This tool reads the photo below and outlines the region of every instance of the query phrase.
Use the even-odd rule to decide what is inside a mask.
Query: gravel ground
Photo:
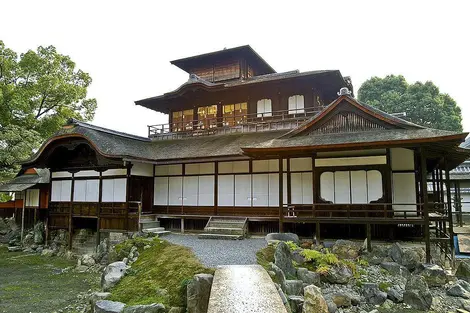
[[[266,242],[264,238],[249,238],[242,240],[227,240],[205,239],[200,239],[195,235],[170,234],[161,238],[173,243],[191,248],[204,265],[210,267],[215,267],[219,265],[236,265],[257,264],[256,259],[256,252],[260,249],[266,246]]]

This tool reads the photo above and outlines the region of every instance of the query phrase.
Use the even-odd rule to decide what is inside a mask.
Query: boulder
[[[34,244],[34,237],[33,233],[28,233],[28,235],[27,233],[23,239],[23,245],[27,245],[28,246]]]
[[[433,287],[439,287],[445,285],[448,281],[446,273],[443,268],[438,265],[434,264],[419,264],[414,273],[414,274],[418,274],[424,277],[428,286]]]
[[[288,299],[284,292],[279,284],[275,283],[275,286],[282,301],[285,308],[286,308],[287,312],[292,312]]]
[[[213,280],[213,275],[209,274],[196,274],[188,285],[187,288],[187,313],[206,313],[208,308],[210,293]]]
[[[419,264],[425,261],[425,253],[423,249],[421,248],[412,248],[414,249],[409,248],[404,250],[401,264],[406,267],[409,271],[413,271],[417,268]]]
[[[295,277],[296,273],[296,270],[293,265],[292,260],[292,255],[290,250],[286,243],[281,241],[277,246],[274,254],[275,264],[277,266],[283,271],[286,277]]]
[[[42,256],[52,257],[52,256],[56,255],[56,251],[55,251],[51,249],[43,249],[41,253]]]
[[[4,220],[3,218],[0,218],[0,235],[5,235],[10,231],[10,227],[8,225]]]
[[[465,281],[470,282],[470,260],[465,260],[461,261],[457,268],[455,275],[457,278]]]
[[[332,301],[327,301],[327,304],[329,313],[333,313],[337,312],[338,309],[336,304]]]
[[[353,275],[353,274],[350,268],[344,265],[337,265],[330,267],[326,275],[321,278],[328,282],[334,284],[347,284]]]
[[[125,306],[123,313],[165,313],[166,311],[164,305],[159,303],[160,304],[152,303],[154,304],[146,305],[139,305]]]
[[[403,253],[404,253],[402,248],[400,244],[399,243],[395,243],[390,247],[389,254],[389,255],[393,261],[399,264],[402,264]]]
[[[447,295],[455,297],[458,297],[466,299],[470,299],[470,284],[467,282],[463,280],[458,280],[450,286],[449,287],[447,291]]]
[[[100,300],[105,300],[111,296],[111,293],[107,292],[94,292],[93,295],[92,293],[88,299],[88,300],[91,306],[91,307],[95,307],[96,302]]]
[[[337,240],[333,246],[332,251],[335,254],[340,258],[343,259],[356,259],[359,255],[361,249],[360,245],[354,242],[346,240]]]
[[[292,296],[288,296],[288,299],[291,310],[292,313],[302,313],[302,310],[304,302],[304,297],[300,296],[296,296],[290,295]]]
[[[314,285],[310,285],[304,288],[304,301],[302,313],[327,313],[329,312],[327,303],[324,298],[321,292],[320,288]]]
[[[339,293],[336,293],[331,296],[331,300],[335,303],[336,307],[349,307],[352,305],[351,301],[351,297],[349,297],[347,293],[343,293],[337,292]]]
[[[117,284],[124,275],[125,275],[128,268],[126,264],[123,262],[118,261],[110,264],[105,268],[102,274],[101,281],[101,286],[103,290],[103,291],[107,291]]]
[[[17,252],[22,251],[22,247],[20,246],[9,246],[8,248],[8,252]]]
[[[404,302],[409,305],[416,310],[420,310],[425,311],[429,310],[432,304],[432,295],[429,290],[428,286],[423,276],[417,275],[413,275],[408,280],[406,284],[405,291],[403,297]]]
[[[285,292],[287,296],[291,295],[300,296],[302,295],[303,287],[303,282],[300,280],[286,280],[285,283]]]
[[[292,251],[292,257],[293,261],[294,261],[299,265],[301,265],[305,263],[306,262],[305,258],[302,254],[302,249],[300,249]]]
[[[386,301],[387,297],[387,293],[384,292],[380,290],[377,284],[373,283],[364,283],[363,288],[362,286],[362,291],[367,303],[375,305],[380,305]]]
[[[285,282],[286,280],[284,272],[277,266],[273,263],[270,263],[271,269],[274,273],[274,281],[282,286],[285,286]]]
[[[125,305],[124,303],[106,300],[100,300],[95,303],[94,310],[95,313],[119,313],[123,312]]]
[[[83,265],[89,267],[95,265],[96,262],[92,256],[88,254],[85,254],[81,256],[78,261],[78,266]]]
[[[267,235],[266,234],[265,240],[269,243],[273,241],[279,241],[286,242],[291,241],[298,245],[300,244],[300,241],[298,235],[293,233],[271,233]]]
[[[297,271],[297,277],[306,284],[309,285],[313,284],[317,286],[320,286],[321,282],[320,278],[320,274],[310,271],[306,268],[298,268]]]
[[[404,290],[397,285],[390,287],[387,291],[387,298],[394,302],[395,303],[399,303],[403,302],[403,298]]]
[[[33,234],[33,239],[35,244],[43,244],[44,242],[44,226],[43,222],[39,222],[34,225]]]
[[[383,262],[379,265],[383,268],[386,269],[389,273],[393,275],[402,276],[406,278],[410,276],[410,273],[407,268],[395,262]]]
[[[105,265],[107,260],[108,260],[109,242],[109,240],[108,238],[104,238],[97,247],[95,257],[97,262],[101,262],[100,263]]]
[[[186,313],[186,309],[182,307],[173,307],[167,312],[170,313]]]

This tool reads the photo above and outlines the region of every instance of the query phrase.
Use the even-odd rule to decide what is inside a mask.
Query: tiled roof
[[[40,169],[39,168],[35,169],[36,173],[32,174],[26,174],[20,175],[7,182],[0,184],[0,192],[11,192],[22,191],[32,187],[38,184],[45,183],[49,183],[50,177],[50,173],[48,169]]]

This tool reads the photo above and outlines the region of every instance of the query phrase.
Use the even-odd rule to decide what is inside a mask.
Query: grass
[[[132,266],[131,272],[127,275],[111,290],[112,294],[111,300],[123,302],[129,305],[158,303],[162,303],[166,306],[185,306],[186,300],[185,296],[187,284],[194,275],[200,273],[208,273],[213,274],[214,270],[203,266],[189,248],[184,247],[172,244],[166,241],[155,238],[140,240],[137,245],[140,254],[138,259]],[[118,254],[124,249],[130,248],[135,243],[131,240],[122,244],[116,248]],[[167,294],[157,291],[165,288]],[[143,249],[144,245],[149,245],[149,248]]]
[[[267,270],[271,270],[270,269],[269,263],[273,262],[274,264],[274,259],[275,247],[272,245],[268,245],[268,246],[261,249],[256,253],[257,263],[259,264]]]
[[[63,269],[75,265],[75,261],[70,261],[56,257],[45,257],[35,254],[26,254],[19,252],[9,252],[5,246],[0,246],[0,312],[22,312],[49,313],[63,308],[75,301],[79,293],[99,288],[100,273],[79,273],[71,271],[62,273]]]

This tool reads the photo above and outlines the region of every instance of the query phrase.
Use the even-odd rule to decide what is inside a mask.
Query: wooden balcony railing
[[[209,118],[202,120],[195,120],[170,123],[153,125],[148,125],[148,134],[149,138],[162,139],[174,139],[197,136],[202,136],[240,132],[255,132],[295,128],[311,117],[322,111],[325,107],[312,107],[303,109],[275,111],[270,112]]]

